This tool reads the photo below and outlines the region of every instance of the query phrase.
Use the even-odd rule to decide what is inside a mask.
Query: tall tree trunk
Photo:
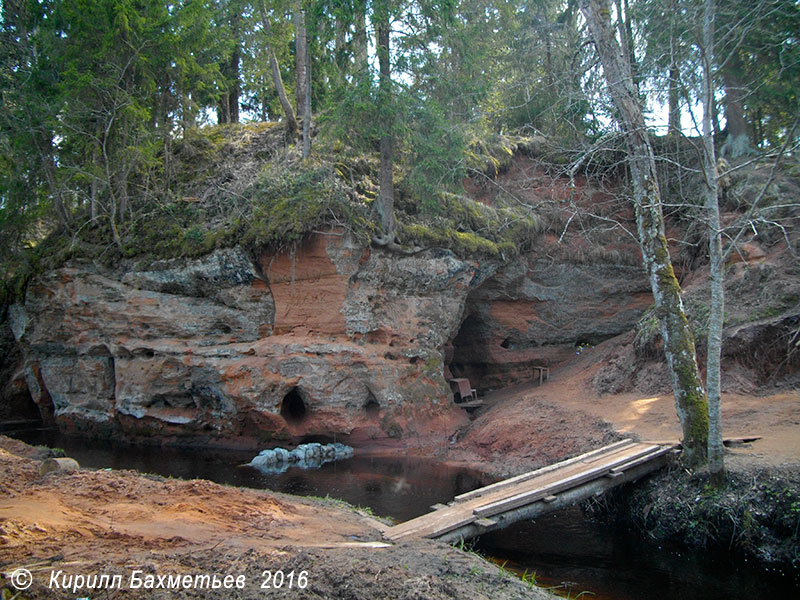
[[[713,129],[715,137],[719,138],[722,131],[719,120],[719,115],[718,104],[714,103],[713,113],[712,117]]]
[[[634,78],[634,83],[638,85],[637,65],[636,61],[629,6],[627,0],[615,0],[618,22],[618,32],[623,52],[627,55],[627,60]]]
[[[681,290],[671,264],[665,233],[660,194],[653,151],[645,124],[641,103],[627,57],[617,42],[610,21],[610,8],[608,0],[581,0],[581,8],[590,30],[603,67],[609,91],[620,119],[620,125],[625,133],[634,192],[634,201],[640,245],[654,298],[656,311],[660,321],[665,353],[671,376],[677,411],[683,432],[684,462],[692,466],[702,464],[706,458],[708,433],[708,407],[697,364],[694,340],[685,315],[681,297]]]
[[[763,117],[762,110],[759,106],[755,111],[755,115],[753,131],[754,135],[753,139],[754,147],[757,148],[761,147],[764,140],[763,125]]]
[[[355,30],[353,35],[354,57],[354,64],[355,73],[364,75],[369,71],[369,67],[367,45],[367,31],[366,8],[365,2],[362,0],[355,9]]]
[[[97,219],[98,215],[98,207],[99,181],[97,177],[93,177],[90,186],[90,218],[93,222]]]
[[[238,46],[231,58],[231,72],[235,74],[231,88],[227,96],[228,104],[228,123],[239,123],[239,105],[241,88],[239,75],[240,53]]]
[[[713,127],[714,86],[713,81],[714,49],[714,25],[715,11],[714,0],[705,0],[703,20],[703,62],[703,135],[705,183],[704,198],[708,221],[711,299],[708,331],[707,354],[707,374],[706,381],[708,394],[709,428],[708,451],[709,468],[712,481],[716,486],[724,481],[724,471],[721,402],[721,350],[724,319],[724,264],[720,214],[717,163],[715,153]]]
[[[225,91],[220,98],[217,105],[217,124],[225,124],[230,122],[230,114],[229,110],[230,106],[228,97],[229,95],[227,91]]]
[[[722,75],[725,92],[724,101],[727,137],[720,152],[725,156],[735,158],[752,153],[752,130],[745,117],[743,103],[746,92],[739,80],[737,72],[741,67],[738,60],[734,60],[722,70]]]
[[[378,101],[381,121],[379,193],[376,206],[381,220],[382,232],[380,237],[375,238],[376,243],[385,245],[393,243],[395,232],[393,182],[393,113],[391,105],[390,37],[390,23],[388,7],[385,0],[381,0],[373,7],[376,30],[376,47],[379,63],[379,82]]]
[[[305,71],[306,72],[304,94],[303,135],[303,150],[302,155],[304,160],[309,157],[311,144],[310,136],[311,120],[311,76],[310,53],[308,45],[308,37],[306,34],[306,47],[305,56],[306,60]]]
[[[101,190],[101,180],[97,175],[93,175],[90,186],[90,217],[93,222],[99,217],[99,194]],[[92,157],[92,165],[100,165],[100,148],[95,145],[93,148]],[[102,135],[102,131],[99,131],[97,136]]]
[[[43,164],[48,186],[54,209],[60,225],[66,231],[70,231],[70,216],[63,203],[60,186],[58,184],[56,173],[56,165],[55,154],[51,139],[47,139],[47,135],[42,135],[42,148],[44,148],[43,159],[42,164]]]
[[[334,56],[335,62],[340,71],[344,70],[346,63],[345,38],[348,25],[347,21],[341,17],[336,17],[334,25],[335,29],[334,46]]]
[[[235,44],[234,48],[229,61],[228,70],[228,74],[230,78],[230,85],[227,96],[228,106],[227,112],[228,116],[228,122],[233,123],[239,123],[239,103],[241,90],[240,75],[241,49],[241,14],[238,8],[231,16],[231,29]]]
[[[305,114],[305,95],[307,72],[307,36],[305,20],[305,11],[302,5],[302,0],[296,0],[293,16],[293,20],[295,31],[296,84],[295,91],[297,109],[296,114],[300,116]]]
[[[281,76],[280,67],[274,52],[269,42],[271,27],[264,0],[260,1],[260,9],[266,41],[265,41],[271,69],[273,82],[286,119],[287,134],[292,137],[296,134],[297,128],[297,122],[294,111],[286,93],[285,87]]]
[[[669,68],[668,97],[668,134],[673,135],[678,135],[681,131],[680,110],[679,99],[680,95],[679,86],[680,71],[676,63],[672,62]]]
[[[674,26],[673,19],[669,19],[669,56],[668,79],[668,135],[680,136],[681,130],[680,95],[681,88],[680,73],[680,64],[677,55],[677,50],[676,46],[680,43],[674,30]],[[674,0],[669,5],[666,10],[677,10]],[[679,140],[676,140],[676,149],[678,149]]]

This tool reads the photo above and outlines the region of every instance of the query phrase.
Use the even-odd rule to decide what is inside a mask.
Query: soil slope
[[[493,471],[504,474],[550,462],[622,437],[631,437],[647,441],[680,441],[681,433],[672,393],[666,390],[659,393],[633,392],[601,395],[593,391],[592,383],[599,371],[609,368],[610,360],[624,341],[624,336],[582,351],[573,363],[551,373],[551,378],[541,387],[536,383],[517,386],[489,394],[485,398],[487,405],[472,423],[463,437],[448,453],[453,458],[466,461],[491,462]],[[722,402],[724,438],[762,436],[756,442],[730,446],[725,450],[729,468],[800,466],[800,390],[782,390],[764,391],[760,394],[724,393]]]
[[[124,471],[85,471],[38,475],[42,452],[0,435],[0,588],[10,589],[10,574],[19,567],[26,567],[35,575],[32,587],[16,598],[72,598],[92,595],[92,590],[51,589],[51,570],[62,588],[70,575],[121,574],[123,586],[108,593],[114,598],[187,598],[217,595],[246,599],[277,595],[288,598],[407,599],[543,599],[551,597],[544,591],[530,587],[473,554],[462,552],[445,544],[427,540],[390,546],[382,542],[380,522],[334,502],[298,498],[261,491],[221,486],[207,481],[171,480]],[[143,582],[146,575],[211,575],[244,577],[245,588],[232,590],[186,589],[130,589],[129,581],[135,570]],[[265,570],[307,573],[307,586],[264,590]]]

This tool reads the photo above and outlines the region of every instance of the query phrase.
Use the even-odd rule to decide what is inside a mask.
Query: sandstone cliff
[[[144,268],[130,265],[107,271],[87,263],[72,264],[43,275],[30,284],[25,302],[10,307],[10,323],[25,360],[13,379],[62,430],[87,435],[141,439],[156,435],[160,440],[253,446],[280,439],[335,438],[357,444],[369,439],[448,435],[467,418],[454,404],[447,377],[468,376],[481,391],[536,377],[531,365],[555,366],[574,354],[576,341],[604,339],[630,329],[650,302],[646,283],[638,268],[621,265],[548,264],[532,255],[511,265],[495,261],[461,260],[447,250],[431,249],[408,257],[361,246],[340,230],[314,234],[285,252],[252,257],[239,248],[218,250],[203,258],[162,261]]]

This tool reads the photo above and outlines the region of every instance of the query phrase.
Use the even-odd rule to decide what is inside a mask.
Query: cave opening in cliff
[[[281,406],[280,414],[287,422],[298,423],[302,421],[307,416],[307,407],[297,387],[290,390],[284,397]]]
[[[449,371],[449,376],[453,378],[466,378],[470,380],[471,386],[480,389],[482,380],[486,373],[486,346],[490,337],[487,333],[487,324],[478,312],[472,312],[464,319],[451,342],[452,350],[446,349],[445,356],[446,365]]]
[[[374,395],[370,391],[366,400],[363,406],[365,413],[369,416],[374,416],[378,414],[380,410],[380,405]]]
[[[3,404],[0,408],[0,432],[12,432],[19,429],[37,428],[44,426],[44,415],[40,412],[40,408],[34,401],[27,387],[24,383],[16,387],[9,386],[13,391],[7,395]]]

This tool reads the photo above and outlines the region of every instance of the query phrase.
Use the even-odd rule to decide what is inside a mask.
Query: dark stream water
[[[722,554],[692,552],[647,542],[625,529],[586,520],[579,509],[573,508],[481,537],[474,548],[511,570],[536,574],[537,583],[573,597],[615,600],[752,600],[760,598],[800,598],[800,582]],[[62,447],[84,467],[126,469],[187,479],[202,478],[225,484],[272,490],[299,495],[329,496],[372,509],[376,514],[403,521],[428,512],[431,504],[450,501],[454,496],[489,483],[481,474],[420,459],[358,456],[311,470],[292,468],[281,474],[266,474],[242,465],[254,457],[254,452],[209,451],[102,444],[61,437],[36,435],[19,437],[27,442]]]

